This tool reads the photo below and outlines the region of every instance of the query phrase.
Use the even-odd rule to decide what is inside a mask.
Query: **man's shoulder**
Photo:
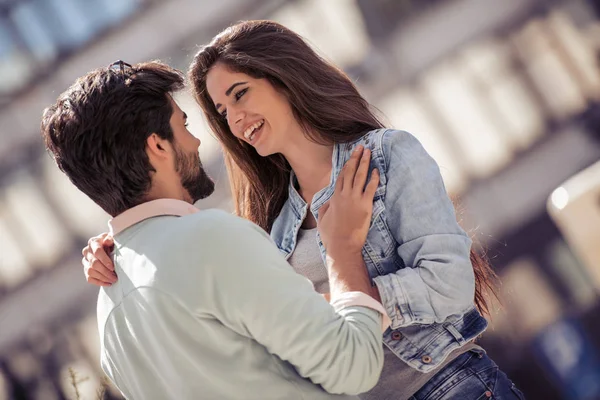
[[[266,237],[270,241],[269,235],[257,225],[247,220],[222,210],[218,209],[207,209],[193,214],[178,218],[174,227],[173,232],[172,242],[176,242],[190,250],[196,249],[204,254],[208,251],[221,251],[226,248],[242,241],[252,240],[252,237],[259,241]]]
[[[256,225],[249,221],[220,209],[209,209],[203,210],[196,213],[184,216],[178,219],[177,224],[181,230],[181,234],[185,234],[188,230],[199,233],[217,233],[222,232],[235,233],[240,231],[260,229]]]
[[[232,223],[240,218],[224,210],[216,208],[212,208],[210,209],[204,209],[194,213],[186,215],[180,218],[183,221],[192,220],[199,221],[203,221],[207,223],[215,222],[222,223]]]

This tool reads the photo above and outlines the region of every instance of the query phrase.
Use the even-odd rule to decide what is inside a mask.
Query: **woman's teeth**
[[[254,137],[254,132],[258,129],[264,124],[264,120],[262,120],[247,128],[245,132],[244,131],[244,136],[247,140],[252,141]]]

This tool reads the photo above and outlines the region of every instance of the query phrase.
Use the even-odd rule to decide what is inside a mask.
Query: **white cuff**
[[[361,306],[372,309],[378,312],[382,315],[382,333],[391,325],[391,321],[382,304],[370,296],[362,292],[356,291],[354,292],[348,292],[344,293],[331,302],[331,304],[336,311],[352,306]]]

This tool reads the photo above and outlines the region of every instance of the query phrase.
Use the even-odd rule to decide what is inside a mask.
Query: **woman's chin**
[[[267,157],[274,154],[274,152],[270,152],[265,149],[261,147],[257,148],[255,148],[255,149],[260,156],[263,157]]]
[[[267,146],[264,144],[260,142],[256,144],[258,145],[254,147],[257,153],[262,157],[267,157],[276,153],[276,152],[272,150],[269,146]]]

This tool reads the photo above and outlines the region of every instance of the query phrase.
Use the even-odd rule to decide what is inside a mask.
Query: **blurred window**
[[[71,238],[43,193],[35,179],[25,171],[21,171],[13,175],[11,180],[3,189],[5,202],[7,227],[22,248],[27,250],[26,258],[29,265],[43,268],[51,266],[64,254],[65,249],[69,249]]]
[[[501,300],[512,326],[516,329],[516,334],[523,340],[533,337],[561,317],[564,311],[564,307],[559,297],[545,277],[541,268],[532,258],[523,257],[506,266],[502,275]]]
[[[41,188],[56,207],[56,211],[61,215],[60,220],[69,230],[73,234],[86,238],[97,235],[99,233],[107,230],[106,221],[111,217],[105,212],[87,196],[73,185],[65,174],[60,171],[50,157],[44,157],[42,175],[40,178],[43,186]]]
[[[575,26],[573,20],[563,12],[555,11],[550,16],[548,20],[549,25],[561,43],[563,49],[573,63],[574,70],[579,82],[581,88],[589,99],[600,100],[600,59],[599,61],[596,45],[593,41],[593,36],[589,36],[586,32]]]
[[[401,22],[417,13],[433,6],[442,0],[357,0],[357,4],[363,14],[366,23],[366,27],[369,34],[373,39],[385,39]]]
[[[118,24],[138,10],[145,0],[16,0],[5,4],[0,4],[0,98],[8,95],[26,86],[36,75],[41,74],[62,58],[88,43],[111,27]]]
[[[27,260],[24,251],[26,250],[19,246],[16,239],[13,235],[7,223],[7,210],[5,205],[0,204],[0,241],[2,244],[2,250],[0,253],[0,287],[6,288],[10,288],[17,285],[22,282],[30,276],[32,272],[28,266]]]
[[[508,163],[511,157],[507,142],[502,138],[501,133],[502,126],[496,122],[488,101],[478,92],[468,71],[461,62],[445,62],[431,69],[423,78],[424,89],[431,97],[434,103],[448,125],[450,132],[461,148],[471,174],[477,176],[486,176]]]
[[[318,52],[338,65],[344,67],[360,62],[368,53],[370,42],[366,33],[362,16],[354,3],[346,0],[304,0],[287,3],[268,18],[282,24],[303,36]]]
[[[585,309],[594,305],[598,298],[592,279],[589,274],[579,262],[563,239],[558,239],[547,246],[543,255],[545,260],[558,276],[563,283],[567,288],[574,305]]]
[[[600,76],[594,57],[593,47],[564,14],[554,12],[544,19],[535,19],[506,36],[480,39],[449,55],[432,67],[419,74],[413,83],[392,90],[376,103],[396,128],[408,130],[417,135],[440,165],[448,190],[455,193],[465,190],[473,179],[485,178],[504,168],[522,151],[536,143],[549,129],[549,124],[562,121],[581,113],[589,106],[589,102],[600,98]]]
[[[481,94],[488,98],[490,109],[494,110],[497,122],[502,125],[501,133],[512,149],[521,149],[529,147],[532,143],[540,137],[544,129],[542,111],[528,88],[520,72],[514,68],[514,55],[505,40],[490,38],[471,45],[462,51],[459,57],[464,64]]]
[[[56,57],[59,49],[59,45],[54,37],[53,32],[51,28],[54,24],[55,18],[42,8],[40,2],[37,1],[19,2],[11,11],[10,16],[16,30],[16,32],[27,47],[36,62],[50,62]]]
[[[19,46],[18,41],[14,33],[14,27],[11,22],[0,14],[0,103],[6,103],[9,99],[2,99],[5,95],[23,86],[29,78],[31,73],[32,67],[29,62],[26,52]]]
[[[451,193],[457,193],[464,189],[467,180],[458,154],[452,151],[452,143],[448,144],[448,138],[440,130],[424,105],[418,91],[404,88],[388,94],[385,98],[378,102],[378,107],[389,121],[390,126],[410,132],[418,138],[426,149],[439,165],[447,190]]]
[[[598,78],[590,80],[590,70],[594,70],[594,64],[590,54],[592,50],[583,37],[572,27],[567,24],[564,19],[557,17],[541,20],[534,20],[529,23],[520,31],[513,35],[513,40],[520,57],[524,62],[526,70],[542,97],[548,108],[552,118],[560,120],[581,112],[586,108],[587,104],[588,91],[592,91],[596,97],[599,93]],[[579,39],[580,43],[569,50],[575,37]],[[585,74],[587,78],[581,75]]]

